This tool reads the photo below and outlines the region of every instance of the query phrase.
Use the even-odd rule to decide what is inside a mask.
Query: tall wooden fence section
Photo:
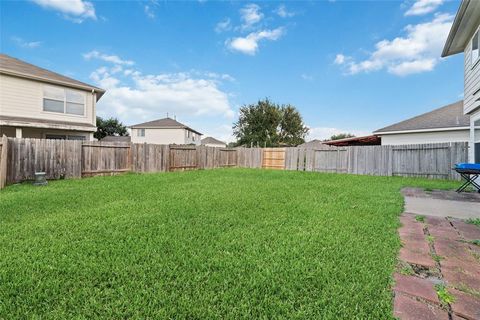
[[[8,153],[7,155],[8,149],[8,140],[7,138],[4,134],[0,139],[0,189],[4,188],[6,184],[7,180],[7,167]]]
[[[370,146],[336,147],[324,146],[314,149],[292,148],[240,148],[234,149],[199,146],[187,146],[78,141],[7,138],[3,136],[0,140],[0,189],[6,184],[34,179],[35,172],[45,172],[47,179],[78,178],[87,176],[116,174],[126,172],[156,172],[237,167],[342,173],[388,176],[422,177],[437,179],[461,179],[452,169],[455,163],[468,161],[468,143],[454,143],[390,146]]]
[[[460,179],[459,175],[452,169],[456,163],[468,162],[468,143],[464,142],[448,143],[388,146],[378,146],[324,147],[312,149],[286,148],[286,170],[293,170],[327,172],[385,176],[420,177],[434,179]]]

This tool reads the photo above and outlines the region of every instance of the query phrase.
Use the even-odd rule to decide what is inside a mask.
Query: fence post
[[[0,157],[0,189],[4,188],[6,184],[7,174],[7,164],[8,156],[7,158],[8,142],[8,138],[4,135],[3,135],[0,141],[1,150]]]

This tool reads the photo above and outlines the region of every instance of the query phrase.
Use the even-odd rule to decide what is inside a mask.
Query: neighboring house
[[[459,101],[454,103],[394,124],[372,132],[381,138],[381,145],[388,145],[419,144],[430,143],[459,142],[465,142],[469,141],[470,120],[468,115],[464,115],[463,110],[463,101]]]
[[[298,145],[299,146],[297,147],[310,149],[320,147],[324,145],[324,141],[316,139],[309,141],[302,144]]]
[[[378,136],[374,135],[370,135],[368,136],[356,137],[352,137],[334,140],[326,141],[322,142],[326,145],[335,146],[363,146],[380,145],[381,143],[381,138]]]
[[[207,137],[201,140],[201,145],[203,145],[209,147],[219,147],[224,148],[228,145],[226,143],[212,137]]]
[[[93,134],[96,130],[96,103],[106,91],[104,90],[14,58],[4,54],[0,54],[0,135],[4,134],[9,137],[93,140]]]
[[[133,143],[169,144],[192,144],[199,145],[201,140],[201,133],[173,119],[167,117],[165,118],[143,123],[130,126],[131,132],[131,139]]]
[[[463,113],[470,116],[469,131],[469,140],[470,144],[469,157],[469,161],[480,163],[480,37],[479,33],[480,19],[480,1],[474,0],[462,0],[460,6],[453,23],[442,53],[442,57],[449,56],[463,52],[464,54],[464,100]]]
[[[100,140],[103,142],[113,142],[130,143],[131,141],[131,137],[129,136],[107,136]]]

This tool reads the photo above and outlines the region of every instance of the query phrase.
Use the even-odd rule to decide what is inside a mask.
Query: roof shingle
[[[194,132],[200,135],[202,135],[203,134],[199,132],[173,119],[166,117],[168,118],[165,118],[159,119],[130,126],[130,128],[157,128],[162,129],[162,128],[166,129],[171,128],[179,128],[186,129],[190,131]]]
[[[463,100],[456,102],[417,116],[394,124],[374,131],[374,133],[393,132],[400,131],[437,129],[445,128],[468,127],[470,124],[469,116],[463,114]]]

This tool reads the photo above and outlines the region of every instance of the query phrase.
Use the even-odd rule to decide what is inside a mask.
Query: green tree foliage
[[[329,140],[338,140],[348,138],[355,137],[355,135],[348,133],[339,133],[341,134],[336,134],[331,136]]]
[[[295,107],[290,105],[279,105],[274,103],[267,99],[258,101],[256,104],[245,105],[240,108],[240,112],[239,120],[234,124],[233,129],[234,136],[237,138],[237,145],[244,145],[248,146],[255,145],[271,147],[276,146],[295,146],[305,142],[305,138],[308,132],[308,128],[304,124],[301,115]]]
[[[127,127],[116,118],[103,119],[97,115],[96,120],[97,131],[94,133],[94,137],[99,140],[100,140],[107,136],[128,136]]]

